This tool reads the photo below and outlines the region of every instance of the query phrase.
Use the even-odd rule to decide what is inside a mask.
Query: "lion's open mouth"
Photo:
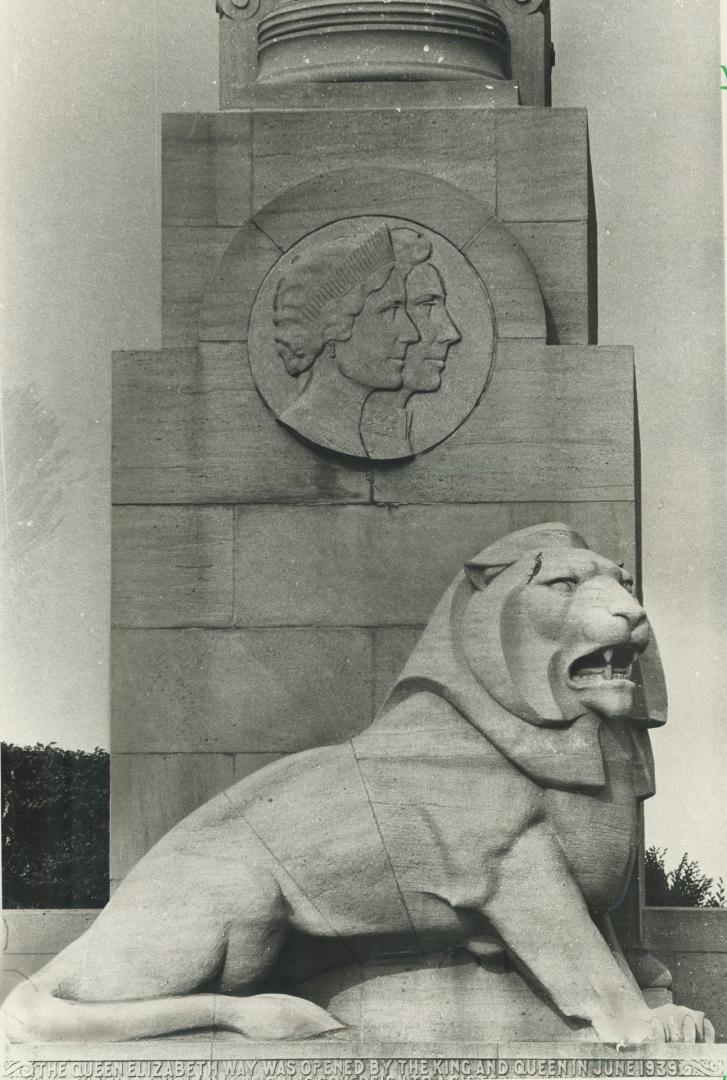
[[[606,680],[630,680],[637,655],[637,650],[630,646],[616,646],[595,651],[577,659],[571,664],[568,672],[570,684],[575,688],[583,687]]]

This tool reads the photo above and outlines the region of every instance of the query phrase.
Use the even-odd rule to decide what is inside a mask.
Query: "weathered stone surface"
[[[232,556],[233,509],[224,507],[118,507],[112,513],[112,621],[116,626],[169,626],[202,625],[225,626],[232,622],[233,571]]]
[[[465,245],[464,252],[485,284],[495,313],[498,339],[546,338],[546,314],[540,286],[532,264],[510,230],[493,218]]]
[[[255,158],[254,209],[258,210],[292,186],[333,171],[372,165],[421,173],[423,161],[427,172],[457,187],[477,200],[487,214],[495,212],[495,114],[488,108],[463,110],[442,108],[431,110],[403,106],[398,103],[396,107],[366,110],[330,109],[323,122],[318,111],[287,111],[260,113],[254,116],[253,149]],[[424,208],[413,193],[408,210]]]
[[[636,510],[634,501],[614,502],[583,502],[514,503],[510,505],[510,528],[514,530],[532,526],[549,518],[568,522],[575,531],[587,539],[593,548],[617,564],[623,563],[631,572],[636,573]]]
[[[430,113],[437,109],[452,110],[456,108],[476,109],[513,108],[518,106],[518,89],[511,81],[497,82],[477,79],[454,81],[382,81],[369,83],[364,97],[354,83],[302,83],[283,87],[270,84],[256,84],[238,88],[235,105],[229,106],[238,110],[253,110],[256,115],[262,112],[277,112],[295,110],[322,110],[341,109],[362,112],[397,109],[426,111]]]
[[[379,1041],[393,1047],[409,1044],[413,1034],[426,1035],[431,1045],[425,1057],[441,1056],[440,1046],[444,1039],[459,1045],[458,1058],[476,1030],[479,1038],[494,1045],[498,1038],[520,1038],[523,1031],[523,1018],[527,1017],[528,1035],[544,1041],[569,1038],[569,1026],[546,1000],[533,999],[532,991],[521,975],[513,970],[506,972],[492,964],[484,966],[465,953],[452,955],[444,952],[431,960],[431,965],[397,972],[391,964],[368,965],[362,974],[361,969],[340,969],[295,989],[303,996],[326,997],[330,1011],[349,1025],[348,1038],[355,1031],[358,1035],[348,1053],[354,1054],[357,1046]],[[582,1034],[592,1034],[587,1027]]]
[[[535,270],[548,313],[548,341],[554,344],[587,343],[591,341],[589,311],[588,227],[586,222],[544,222],[522,223],[513,222],[507,225],[523,247]]]
[[[25,1045],[14,1044],[12,1050],[13,1060],[40,1062],[98,1062],[96,1067],[99,1072],[107,1070],[109,1062],[150,1062],[184,1061],[209,1062],[212,1051],[212,1039],[209,1032],[188,1032],[183,1036],[170,1035],[159,1039],[143,1039],[125,1042],[108,1042],[85,1040],[82,1044],[62,1043],[40,1043]],[[157,1065],[146,1065],[151,1072]],[[118,1070],[120,1066],[114,1065],[110,1067]],[[166,1066],[160,1064],[159,1071]],[[54,1065],[48,1065],[49,1072]],[[74,1064],[71,1069],[79,1067]]]
[[[420,625],[430,615],[439,592],[458,564],[490,537],[550,518],[557,510],[612,559],[634,565],[633,503],[587,503],[579,504],[499,504],[300,509],[253,507],[238,510],[236,522],[236,574],[243,584],[236,592],[236,620],[237,624],[350,625]],[[341,590],[336,583],[345,580],[346,588]]]
[[[197,355],[205,364],[213,365],[212,371],[223,372],[227,370],[235,372],[236,384],[243,390],[255,390],[255,385],[249,365],[246,346],[243,339],[226,341],[212,341],[200,340],[196,349],[184,350],[179,353],[181,362],[190,360]],[[145,354],[121,353],[114,355],[128,356]]]
[[[59,952],[79,936],[92,924],[98,913],[94,910],[32,910],[11,909],[3,911],[3,927],[4,935],[2,965],[2,974],[0,978],[0,1003],[15,987],[20,985],[44,966]]]
[[[200,308],[208,283],[220,258],[237,233],[236,229],[212,227],[189,228],[165,227],[162,231],[162,347],[167,348],[195,346],[198,339]]]
[[[238,625],[276,625],[367,626],[411,624],[420,625],[429,617],[439,595],[456,568],[486,541],[508,531],[509,513],[507,506],[438,506],[420,507],[332,507],[310,508],[247,507],[237,509],[235,551],[237,588],[235,618]]]
[[[281,255],[282,249],[253,223],[248,223],[234,234],[234,239],[226,250],[214,274],[206,285],[199,321],[199,341],[247,341],[248,325],[253,303],[262,280]]]
[[[220,226],[241,225],[249,217],[251,206],[251,116],[245,113],[221,114],[180,113],[164,115],[162,121],[162,223],[166,226]]]
[[[199,356],[195,350],[115,354],[113,365],[113,502],[126,503],[368,502],[371,486],[364,470],[348,468],[340,462],[312,452],[275,420],[255,390],[244,343],[205,344]]]
[[[706,953],[712,952],[727,953],[727,912],[723,909],[706,909],[660,908],[646,907],[643,913],[643,927],[644,939],[648,948],[658,954],[664,950],[683,952]]]
[[[380,628],[373,631],[374,689],[374,711],[379,709],[403,669],[408,658],[421,635],[423,627],[398,626]]]
[[[237,782],[248,776],[269,764],[281,759],[285,755],[282,753],[238,753],[233,755],[233,761],[234,781]]]
[[[417,207],[417,223],[445,235],[456,247],[462,247],[486,222],[488,213],[481,203],[456,187],[418,171],[370,166],[333,171],[289,189],[257,210],[253,221],[282,249],[286,250],[303,236],[334,221],[363,215],[393,217],[408,221],[412,214],[412,207]]]
[[[513,341],[498,344],[492,378],[480,403],[463,425],[444,443],[406,465],[375,469],[374,500],[381,503],[533,501],[631,501],[634,492],[633,357],[630,349],[546,347],[539,342]]]
[[[499,110],[495,115],[497,135],[497,215],[504,222],[565,221],[586,220],[588,215],[588,191],[587,187],[588,145],[587,113],[582,109],[521,109]]]
[[[369,634],[363,630],[268,629],[215,632],[202,630],[160,631],[115,631],[113,641],[112,697],[114,718],[113,752],[209,751],[252,754],[289,752],[343,739],[362,729],[371,718],[371,646]],[[248,584],[242,577],[239,588],[245,593]]]
[[[237,228],[208,227],[192,228],[167,226],[162,231],[162,245],[163,305],[166,300],[194,302],[200,298],[208,280],[221,254],[238,233]],[[166,347],[177,347],[177,343],[164,343]]]
[[[30,954],[35,953],[52,954],[57,953],[87,929],[94,921],[99,912],[89,909],[67,910],[49,910],[41,909],[33,910],[9,909],[3,911],[2,917],[4,926],[4,952],[15,954]]]
[[[719,1075],[727,1050],[726,1044],[663,1044],[622,1049],[611,1044],[564,1041],[533,1042],[520,1040],[493,1044],[476,1040],[440,1040],[434,1048],[425,1038],[409,1042],[404,1046],[371,1039],[354,1039],[352,1048],[342,1052],[340,1033],[307,1040],[279,1042],[254,1040],[225,1031],[216,1031],[213,1037],[206,1033],[178,1035],[120,1043],[85,1042],[82,1046],[65,1043],[13,1045],[7,1059],[8,1063],[52,1062],[113,1061],[156,1062],[177,1061],[199,1063],[199,1072],[209,1061],[272,1060],[286,1064],[302,1060],[320,1062],[319,1071],[349,1068],[354,1071],[358,1061],[368,1058],[395,1060],[398,1077],[420,1071],[422,1059],[447,1059],[474,1071],[504,1076],[526,1076],[528,1071],[537,1070],[543,1076],[556,1075],[565,1069],[596,1077],[608,1070],[644,1075],[662,1068],[677,1077],[680,1070],[695,1069],[695,1061],[705,1075]]]
[[[727,1041],[727,1003],[721,990],[727,979],[727,911],[719,909],[654,908],[648,907],[643,910],[643,928],[645,945],[669,968],[672,975],[675,1002],[705,1011],[715,1026],[717,1042]]]
[[[111,834],[110,857],[110,876],[115,879],[123,878],[145,853],[178,822],[211,798],[232,785],[234,777],[233,755],[217,753],[143,753],[133,754],[114,752],[111,758],[111,818],[114,824]]]
[[[53,954],[32,953],[26,954],[19,953],[15,954],[6,953],[3,955],[2,970],[0,977],[0,1004],[15,989],[49,962]],[[7,1060],[7,1053],[4,1058]]]

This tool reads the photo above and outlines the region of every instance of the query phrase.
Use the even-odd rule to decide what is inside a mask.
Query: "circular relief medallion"
[[[473,410],[486,385],[492,362],[494,331],[490,304],[483,283],[462,253],[451,242],[423,226],[394,218],[362,217],[334,222],[302,238],[280,257],[261,284],[251,313],[248,339],[251,370],[259,392],[279,421],[313,443],[344,455],[377,460],[394,460],[418,454],[447,438]]]

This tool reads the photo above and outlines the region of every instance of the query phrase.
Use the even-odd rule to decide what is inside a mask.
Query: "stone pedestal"
[[[180,1076],[195,1080],[224,1080],[244,1076],[259,1080],[271,1075],[303,1080],[319,1075],[337,1080],[356,1076],[360,1080],[454,1080],[474,1076],[483,1080],[507,1080],[514,1077],[574,1077],[723,1076],[727,1062],[727,1045],[667,1045],[621,1050],[609,1045],[578,1042],[497,1042],[441,1040],[433,1053],[432,1044],[415,1040],[394,1044],[369,1040],[346,1048],[332,1036],[287,1045],[258,1043],[228,1034],[202,1032],[192,1037],[173,1037],[122,1044],[89,1044],[73,1047],[63,1043],[14,1048],[5,1062],[11,1076],[57,1077],[61,1063],[67,1076],[87,1076],[88,1063],[97,1062],[98,1075],[134,1080]]]

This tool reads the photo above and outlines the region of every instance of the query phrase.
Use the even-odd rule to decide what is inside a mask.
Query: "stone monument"
[[[108,1041],[211,1029],[208,1062],[282,1068],[281,1076],[425,1077],[407,1063],[436,1058],[447,1077],[525,1075],[517,1046],[540,1042],[530,1058],[544,1075],[574,1075],[597,1054],[678,1055],[715,1036],[702,1011],[671,1000],[669,973],[643,949],[633,873],[638,860],[640,803],[654,790],[648,730],[666,719],[662,670],[629,566],[638,568],[632,351],[596,346],[595,254],[586,121],[583,111],[550,109],[551,50],[548,0],[220,0],[221,113],[166,116],[163,127],[163,349],[114,357],[114,481],[111,903],[87,932],[7,1001],[8,1032],[18,1041],[95,1041],[109,1060]],[[199,1044],[135,1043],[130,1056],[197,1060]]]
[[[648,728],[663,724],[663,679],[646,617],[628,571],[597,555],[567,526],[547,523],[513,533],[470,560],[449,588],[372,726],[350,741],[292,756],[242,781],[182,821],[133,869],[90,930],[7,1000],[9,1036],[23,1040],[124,1039],[210,1026],[232,1030],[250,1039],[299,1039],[343,1030],[355,1046],[362,1037],[376,1043],[440,1037],[456,1024],[463,1039],[588,1038],[617,1043],[714,1041],[714,1029],[703,1013],[671,1004],[650,1010],[610,928],[609,915],[627,886],[638,845],[638,804],[654,791]]]

